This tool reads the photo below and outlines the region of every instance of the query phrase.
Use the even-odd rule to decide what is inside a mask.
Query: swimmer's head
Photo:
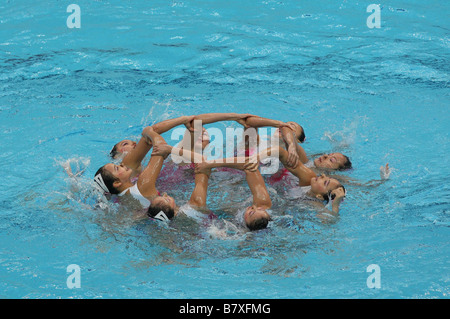
[[[288,121],[290,122],[285,122],[294,126],[295,127],[294,131],[294,135],[297,143],[302,143],[304,142],[306,138],[303,127],[297,123],[292,121]],[[274,136],[278,138],[282,138],[281,137],[280,129],[279,128],[275,130]]]
[[[303,127],[297,123],[292,121],[286,123],[294,124],[295,128],[294,134],[297,140],[297,142],[303,143],[304,142],[306,137],[304,131]]]
[[[206,129],[203,126],[202,130],[202,134],[198,139],[196,142],[196,144],[201,144],[201,148],[203,149],[207,148],[206,147],[210,142],[210,138],[208,133]]]
[[[244,220],[247,227],[251,230],[257,230],[266,228],[271,218],[267,211],[264,209],[255,205],[251,205],[253,206],[248,207],[245,212],[244,215]]]
[[[319,168],[335,170],[343,170],[352,168],[352,164],[349,158],[341,153],[332,153],[328,154],[324,154],[314,160],[314,163],[315,167]]]
[[[118,158],[123,154],[125,154],[129,152],[135,148],[137,144],[136,142],[129,140],[122,140],[113,147],[110,153],[110,155],[113,159],[117,159]]]
[[[102,180],[104,185],[110,194],[119,194],[121,191],[121,186],[130,181],[132,170],[123,165],[117,165],[110,163],[101,167],[95,174],[95,179],[97,184],[101,184]],[[106,189],[104,189],[103,185],[99,185],[106,193]],[[101,181],[98,180],[99,179],[98,175],[101,175]]]
[[[162,212],[168,218],[166,219],[171,219],[176,216],[177,212],[176,211],[176,204],[174,198],[164,193],[162,196],[158,196],[153,199],[149,208],[148,207],[147,215],[150,217],[154,218],[159,215],[158,214]]]
[[[329,201],[332,192],[336,189],[341,187],[345,189],[343,185],[337,180],[333,178],[328,177],[323,174],[321,176],[312,178],[310,183],[311,185],[311,191],[315,194],[316,198],[317,198],[324,201]]]

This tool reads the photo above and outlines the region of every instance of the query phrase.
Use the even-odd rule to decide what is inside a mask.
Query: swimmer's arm
[[[156,124],[152,125],[154,131],[159,134],[162,134],[168,131],[177,126],[182,125],[189,125],[189,123],[193,120],[195,116],[182,116],[177,118],[165,120]]]
[[[144,158],[150,150],[153,145],[157,145],[165,142],[165,140],[155,131],[153,127],[147,126],[141,133],[142,137],[139,141],[134,149],[126,155],[122,162],[126,166],[132,169],[136,170],[141,167],[141,163]]]
[[[338,217],[340,208],[340,204],[341,204],[345,196],[345,192],[343,188],[339,187],[331,192],[330,195],[331,199],[331,210],[327,209],[330,205],[325,206],[323,203],[319,203],[315,202],[313,203],[316,207],[320,208],[318,214],[317,212],[317,217],[318,217],[324,221],[329,222],[334,220]],[[330,221],[330,217],[335,217],[331,220]]]
[[[189,204],[197,208],[206,208],[207,192],[209,177],[211,170],[209,169],[203,169],[199,171],[196,169],[195,180],[195,187],[190,197]]]
[[[203,125],[217,122],[222,121],[241,121],[246,119],[251,114],[226,113],[207,113],[203,114],[195,115],[192,120],[185,124],[187,129],[187,132],[190,133],[190,136],[185,133],[185,136],[183,137],[183,141],[188,141],[190,138],[190,145],[191,151],[195,151],[198,152],[198,150],[195,150],[195,141],[200,137],[202,133],[201,132]],[[199,133],[200,135],[195,135]]]
[[[176,156],[180,156],[188,163],[200,163],[204,161],[206,159],[199,153],[190,151],[183,148],[173,147],[169,146],[171,149],[171,154]]]
[[[153,126],[146,127],[142,132],[142,137],[137,144],[135,149],[134,149],[126,155],[122,162],[126,166],[135,170],[140,169],[142,161],[147,154],[155,143],[150,136],[152,133],[157,142],[161,143],[161,139],[165,143],[164,138],[156,136],[169,130],[178,125],[185,124],[185,125],[191,121],[193,117],[187,116],[183,116],[178,118],[164,121],[156,124]]]
[[[86,167],[85,167],[81,169],[78,166],[78,169],[76,173],[73,173],[71,166],[71,164],[72,160],[70,159],[63,163],[62,164],[62,165],[65,171],[69,177],[73,178],[77,178],[77,177],[82,175],[86,169]]]
[[[336,209],[329,210],[323,203],[319,202],[313,202],[310,204],[316,208],[316,217],[320,219],[322,223],[326,223],[329,224],[334,223],[336,222],[339,214],[334,210]]]
[[[303,153],[305,151],[301,152],[302,148],[297,149],[297,143],[295,143],[293,132],[290,128],[286,127],[282,127],[280,130],[283,140],[287,146],[288,154],[288,158],[287,165],[291,167],[295,167],[297,164],[299,160],[301,160],[303,164],[305,159],[304,157],[300,158],[300,155],[307,155]],[[307,162],[307,157],[306,160]]]
[[[290,158],[295,157],[299,160],[304,164],[308,162],[308,159],[305,151],[302,146],[299,145],[295,140],[294,136],[294,132],[288,127],[282,127],[280,130],[282,137],[286,144]],[[297,163],[294,163],[294,167],[295,165]]]
[[[299,186],[306,186],[310,185],[311,178],[316,177],[316,174],[312,170],[308,168],[299,161],[295,167],[290,167],[288,164],[288,158],[289,154],[284,148],[280,147],[273,147],[262,151],[258,154],[261,159],[272,156],[278,156],[280,160],[285,167],[287,169],[294,175],[299,178]]]
[[[140,168],[142,160],[143,160],[152,147],[152,142],[148,138],[144,137],[144,133],[146,130],[145,128],[142,133],[142,137],[138,142],[135,148],[130,152],[126,155],[122,161],[122,164],[128,167],[129,168],[136,170]]]
[[[304,164],[305,164],[309,161],[305,151],[303,147],[300,145],[296,143],[295,146],[297,150],[297,152],[299,156],[300,161]]]
[[[279,127],[284,125],[285,123],[281,121],[277,120],[274,120],[257,116],[251,116],[240,122],[243,126],[247,128],[250,127],[256,128],[263,127],[274,127],[279,128]]]
[[[339,216],[339,208],[341,203],[345,196],[345,191],[341,187],[332,191],[331,195],[333,199],[331,199],[331,210],[330,210],[325,206],[321,203],[315,203],[321,205],[323,205],[317,214],[317,217],[323,221],[321,222],[328,223],[334,222],[336,221],[338,216]]]
[[[137,144],[135,149],[134,149],[126,155],[122,162],[124,165],[135,170],[139,169],[141,167],[141,163],[154,144],[151,139],[149,135],[150,129],[157,134],[162,134],[166,132],[176,126],[189,123],[193,118],[193,116],[183,116],[175,119],[171,119],[157,123],[151,126],[144,128],[142,133],[142,137]]]
[[[252,115],[248,114],[230,113],[205,113],[207,114],[202,114],[196,115],[194,118],[194,122],[195,120],[199,120],[201,121],[203,125],[212,123],[220,121],[235,121],[242,120]]]
[[[365,183],[364,186],[369,187],[378,187],[389,179],[391,172],[391,168],[390,170],[389,165],[388,162],[385,166],[381,166],[380,169],[380,178],[382,179],[376,180],[372,180]]]
[[[322,223],[325,223],[330,224],[336,222],[338,215],[334,212],[327,209],[323,203],[316,202],[312,202],[311,205],[314,206],[317,210],[316,217],[320,219]]]
[[[253,197],[253,204],[257,206],[262,208],[267,209],[271,208],[272,204],[269,193],[268,192],[263,178],[261,174],[258,170],[252,171],[245,170],[247,183],[252,193]]]
[[[345,196],[345,192],[343,188],[341,187],[339,187],[331,192],[330,196],[332,197],[332,211],[336,216],[339,212],[339,208],[341,203]]]
[[[166,142],[162,136],[157,132],[156,132],[152,126],[148,126],[143,130],[142,135],[147,142],[147,143],[155,146],[161,144],[166,144]]]
[[[297,163],[297,166],[293,167],[290,167],[287,163],[287,159],[288,155],[286,150],[283,149],[282,152],[283,152],[281,157],[280,155],[280,160],[287,170],[291,172],[294,175],[299,178],[299,186],[309,186],[311,183],[311,179],[317,175],[310,169],[304,165],[300,162]]]
[[[137,186],[141,194],[146,198],[150,199],[154,196],[158,196],[158,192],[156,188],[156,181],[162,168],[164,161],[164,156],[156,156],[152,155],[148,164],[140,175],[137,181]]]
[[[137,183],[138,188],[141,193],[144,197],[150,198],[158,194],[156,187],[156,181],[162,168],[164,160],[164,156],[153,154],[152,155],[148,164],[144,170],[139,176]],[[143,136],[148,139],[150,139],[153,145],[157,146],[162,144],[166,144],[165,140],[159,134],[154,131],[152,127],[148,127],[144,129]]]
[[[165,158],[170,154],[172,154],[172,156],[181,157],[184,162],[187,163],[200,163],[205,161],[206,159],[199,153],[190,151],[183,148],[175,147],[172,146],[167,144],[161,144],[159,145],[155,145],[152,155],[159,155],[164,157]]]

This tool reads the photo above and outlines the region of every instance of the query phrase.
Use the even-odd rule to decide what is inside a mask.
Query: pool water
[[[394,1],[381,5],[381,28],[367,28],[368,3],[347,1],[77,1],[81,11],[81,28],[67,28],[67,4],[59,2],[1,1],[0,6],[0,124],[3,150],[1,154],[3,186],[0,190],[0,296],[6,298],[449,298],[450,189],[449,184],[449,41],[448,2]],[[113,204],[108,214],[96,208],[96,201],[90,187],[95,170],[109,161],[108,154],[114,143],[124,138],[138,138],[143,127],[172,117],[211,112],[249,113],[285,121],[294,120],[305,128],[307,138],[304,148],[308,154],[339,151],[350,156],[354,169],[339,173],[363,183],[380,178],[379,167],[388,163],[392,170],[389,180],[376,187],[345,185],[348,193],[335,223],[323,223],[301,202],[287,198],[288,185],[267,183],[273,202],[273,220],[265,230],[250,233],[233,228],[233,215],[251,200],[245,180],[238,174],[212,173],[208,205],[220,218],[217,231],[226,231],[220,236],[205,225],[174,220],[167,226],[151,221],[134,223]],[[167,174],[159,180],[159,189],[173,195],[181,205],[186,202],[193,188],[192,179],[180,184]],[[68,289],[68,265],[80,265],[81,288]],[[74,181],[65,174],[63,164],[67,159],[87,170]],[[381,288],[368,288],[368,265],[379,265]],[[219,123],[217,128],[238,127],[237,123]],[[163,135],[172,146],[171,132]]]

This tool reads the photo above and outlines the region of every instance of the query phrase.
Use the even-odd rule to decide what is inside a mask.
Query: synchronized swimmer
[[[306,136],[302,126],[294,122],[282,122],[248,114],[226,113],[210,113],[191,116],[182,116],[178,118],[166,120],[144,128],[139,141],[123,140],[115,145],[110,154],[113,159],[121,160],[121,164],[109,163],[101,167],[95,174],[94,181],[105,195],[115,195],[116,201],[140,215],[166,221],[176,218],[180,210],[174,198],[165,193],[160,194],[156,187],[156,183],[164,162],[169,154],[177,154],[187,163],[192,163],[195,175],[195,186],[187,205],[206,216],[210,213],[206,204],[209,178],[213,169],[224,167],[244,171],[253,199],[252,205],[246,208],[243,217],[244,223],[249,230],[256,230],[266,228],[271,218],[269,211],[272,204],[264,179],[258,168],[260,163],[270,156],[278,158],[286,170],[298,179],[298,184],[303,190],[303,200],[310,202],[319,210],[335,216],[339,213],[339,207],[345,195],[345,188],[339,180],[325,175],[324,172],[351,168],[350,158],[340,153],[324,154],[312,160],[308,159],[305,151],[299,143],[304,143]],[[217,160],[209,160],[201,153],[210,141],[204,126],[198,139],[194,140],[195,133],[194,124],[199,122],[203,125],[221,121],[235,121],[243,126],[245,131],[262,127],[272,127],[277,128],[271,138],[277,142],[265,149],[259,149],[259,135],[256,146],[245,140],[245,154],[235,154],[235,157]],[[181,142],[174,147],[168,145],[161,135],[179,125],[184,125],[186,129],[184,138],[189,140],[186,145]],[[142,165],[143,160],[153,147],[147,166]],[[331,209],[326,204],[331,200]]]

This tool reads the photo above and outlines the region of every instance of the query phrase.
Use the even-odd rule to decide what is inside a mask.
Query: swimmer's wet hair
[[[119,192],[113,185],[113,183],[117,180],[112,173],[106,170],[104,165],[95,173],[94,177],[100,174],[101,177],[110,194],[119,194]]]
[[[344,155],[343,155],[346,161],[339,169],[340,170],[345,170],[350,169],[352,168],[352,164],[348,156]]]
[[[253,221],[252,223],[246,225],[252,231],[263,229],[267,228],[268,222],[272,219],[269,217],[262,217]]]
[[[298,138],[301,144],[302,143],[304,142],[306,137],[304,131],[303,127],[300,125],[299,126],[301,127],[301,131],[302,131],[299,137]]]
[[[115,159],[117,155],[119,155],[118,149],[117,148],[117,144],[115,145],[114,146],[110,152],[110,154],[109,154],[112,159]]]
[[[152,203],[148,209],[147,214],[149,217],[154,218],[162,211],[170,221],[175,215],[175,210],[167,206],[159,204],[154,204]]]

